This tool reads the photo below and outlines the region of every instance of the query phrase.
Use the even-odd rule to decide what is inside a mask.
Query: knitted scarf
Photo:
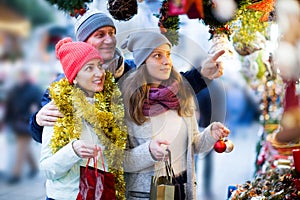
[[[151,88],[149,92],[149,98],[144,101],[143,110],[143,114],[146,116],[155,116],[160,114],[170,109],[174,109],[175,110],[179,108],[179,101],[176,95],[178,92],[178,84],[179,83],[175,82],[168,86],[164,86],[160,85],[159,87],[155,88]]]

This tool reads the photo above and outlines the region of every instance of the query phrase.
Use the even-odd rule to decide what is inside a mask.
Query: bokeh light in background
[[[2,199],[2,195],[12,190],[14,185],[8,185],[4,184],[11,178],[15,166],[17,162],[17,155],[19,143],[18,137],[4,120],[5,111],[7,110],[6,101],[8,94],[18,81],[18,75],[20,71],[26,69],[32,83],[37,86],[43,92],[52,80],[53,81],[57,73],[61,72],[61,68],[55,57],[54,51],[54,47],[57,41],[65,36],[69,36],[73,37],[73,27],[70,17],[51,6],[45,0],[30,0],[26,1],[10,0],[2,0],[0,3],[0,153],[0,199]],[[31,140],[29,148],[33,154],[37,164],[39,160],[40,145]],[[28,176],[30,172],[28,162],[21,166],[22,171],[21,175],[25,182],[31,180]],[[34,191],[34,185],[40,186],[43,183],[36,180],[32,184],[34,193],[33,196],[45,197],[44,190],[39,189]],[[19,199],[23,197],[17,195],[12,195],[12,199]],[[28,148],[27,145],[21,148]]]

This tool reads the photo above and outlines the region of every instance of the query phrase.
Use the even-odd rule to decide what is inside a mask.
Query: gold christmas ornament
[[[226,147],[225,151],[226,153],[230,153],[234,148],[234,145],[232,141],[227,139],[225,141]]]

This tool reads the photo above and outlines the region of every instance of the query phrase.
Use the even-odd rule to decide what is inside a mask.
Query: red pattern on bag
[[[116,198],[114,175],[110,172],[106,172],[104,164],[104,159],[103,159],[101,151],[100,152],[102,160],[102,165],[104,170],[101,170],[97,168],[97,161],[95,158],[93,159],[94,163],[94,167],[89,166],[90,159],[88,159],[88,161],[86,165],[86,167],[80,166],[80,175],[79,192],[76,200],[115,200]]]

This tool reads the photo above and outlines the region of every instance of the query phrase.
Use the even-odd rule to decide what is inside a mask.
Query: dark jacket
[[[196,96],[199,104],[200,118],[198,122],[199,127],[206,128],[210,123],[215,122],[220,122],[224,123],[225,122],[226,112],[226,103],[225,96],[226,98],[225,91],[224,87],[221,80],[216,80],[211,82],[210,83],[207,88],[204,89],[199,92]]]
[[[28,81],[22,84],[18,84],[13,87],[8,95],[6,103],[6,112],[4,120],[13,130],[17,134],[26,134],[30,135],[29,127],[28,124],[29,118],[32,113],[33,106],[37,108],[40,102],[41,98],[42,92],[39,87],[35,85]]]
[[[181,73],[186,80],[190,83],[195,93],[197,93],[204,88],[208,87],[207,86],[205,81],[200,74],[197,69],[193,68],[193,69],[184,73]],[[37,112],[30,117],[30,129],[33,139],[38,142],[41,143],[42,139],[42,135],[43,127],[39,126],[36,121],[36,116]],[[136,68],[135,67],[133,60],[125,60],[124,65],[124,74],[132,69]],[[50,101],[49,92],[47,88],[42,98],[41,107],[42,107]],[[55,81],[57,81],[64,77],[64,74],[60,74],[56,79]],[[118,81],[118,79],[115,80]]]

